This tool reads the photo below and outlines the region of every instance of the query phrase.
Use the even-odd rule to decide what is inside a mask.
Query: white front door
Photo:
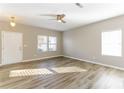
[[[14,63],[21,62],[23,58],[22,59],[23,55],[23,34],[18,32],[14,32],[2,31],[2,35],[1,33],[2,37],[2,64],[9,64]]]

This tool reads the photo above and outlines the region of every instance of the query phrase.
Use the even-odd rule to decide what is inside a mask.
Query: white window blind
[[[122,31],[120,30],[116,30],[116,31],[102,32],[102,55],[115,56],[122,56]]]
[[[49,51],[56,51],[57,44],[57,40],[56,37],[50,36],[49,37]]]
[[[43,52],[47,51],[47,36],[38,36],[38,50]]]

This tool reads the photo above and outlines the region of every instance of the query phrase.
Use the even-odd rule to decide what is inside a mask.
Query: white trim
[[[62,55],[58,55],[56,56],[52,56],[39,58],[34,59],[24,60],[21,62],[25,62],[34,61],[41,60],[53,58],[58,57],[64,56]]]
[[[85,62],[96,64],[108,67],[117,69],[122,70],[124,70],[124,68],[110,65],[97,62],[88,60],[86,60],[74,57],[63,55],[55,55],[57,56],[52,56],[40,58],[33,59],[25,60],[24,60],[19,63],[23,62],[27,62],[39,60],[48,59],[57,57],[61,57],[61,56],[73,59],[78,60]],[[0,66],[9,65],[7,64],[0,64]],[[13,63],[11,64],[15,64],[17,63]]]
[[[1,52],[2,50],[1,55],[1,62],[0,67],[2,63],[3,65],[3,57],[4,53],[3,52],[4,47],[3,44],[4,46],[3,42],[4,34],[5,32],[10,33],[20,33],[22,36],[22,40],[21,44],[22,42],[21,51],[22,53],[21,60],[23,60],[23,33],[19,32],[9,31],[3,31],[5,30],[1,31],[1,45],[2,43],[1,50],[2,48]],[[15,61],[15,63],[16,63],[16,62]],[[11,63],[10,62],[10,64],[11,64]],[[4,63],[4,65],[5,65],[5,64]],[[7,64],[6,63],[6,65],[7,65]]]
[[[51,58],[60,57],[64,55],[55,55],[57,56],[52,56],[39,58],[34,59],[24,60],[20,62],[16,63],[9,63],[12,64],[16,64],[24,62],[36,61],[39,60],[50,59]],[[10,64],[0,64],[0,66],[8,65]]]
[[[109,64],[104,64],[99,62],[87,60],[74,57],[63,55],[65,57],[77,60],[90,63],[96,64],[108,67],[117,69],[122,70],[124,70],[124,68],[116,66],[108,65]]]

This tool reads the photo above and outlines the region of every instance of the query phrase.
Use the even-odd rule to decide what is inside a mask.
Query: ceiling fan
[[[59,22],[66,23],[65,19],[64,21],[65,14],[61,14],[57,15],[57,22]]]
[[[43,16],[48,16],[55,17],[55,19],[48,19],[51,20],[56,20],[58,22],[62,23],[66,23],[66,20],[65,22],[64,18],[66,15],[65,14],[61,14],[53,15],[48,14],[46,15],[40,15]]]
[[[62,23],[66,23],[66,21],[64,19],[66,15],[64,14],[55,14],[57,15],[50,14],[46,14],[44,15],[39,15],[42,16],[48,16],[55,17],[55,19],[48,19],[51,20],[56,20],[58,22]],[[83,8],[83,5],[80,3],[76,3],[74,4],[80,8]]]

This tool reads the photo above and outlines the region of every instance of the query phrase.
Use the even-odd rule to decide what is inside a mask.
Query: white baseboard
[[[85,62],[96,64],[108,67],[117,69],[122,70],[124,70],[124,68],[111,65],[105,64],[98,62],[87,60],[82,59],[74,57],[64,55],[64,57],[71,58],[72,59],[79,60]]]
[[[48,59],[58,57],[64,56],[62,55],[55,55],[57,56],[52,56],[39,58],[34,59],[24,60],[20,62],[15,63],[11,63],[11,64],[15,64],[23,62],[27,62],[40,60]],[[0,66],[8,65],[10,64],[0,64]]]
[[[52,56],[40,58],[32,59],[20,61],[22,62],[26,62],[39,60],[50,59],[51,58],[60,57],[64,55],[59,55],[55,56]]]
[[[122,70],[124,70],[124,68],[111,65],[105,64],[98,62],[87,60],[82,59],[74,57],[63,55],[58,55],[54,56],[50,56],[48,57],[38,58],[34,59],[24,60],[20,62],[17,62],[19,63],[23,62],[27,62],[39,60],[50,59],[50,58],[61,57],[61,56],[73,59],[78,60],[85,62],[96,64],[108,67],[117,69]],[[0,64],[0,66],[9,65],[7,64]],[[12,63],[12,64],[16,64],[16,63]]]

